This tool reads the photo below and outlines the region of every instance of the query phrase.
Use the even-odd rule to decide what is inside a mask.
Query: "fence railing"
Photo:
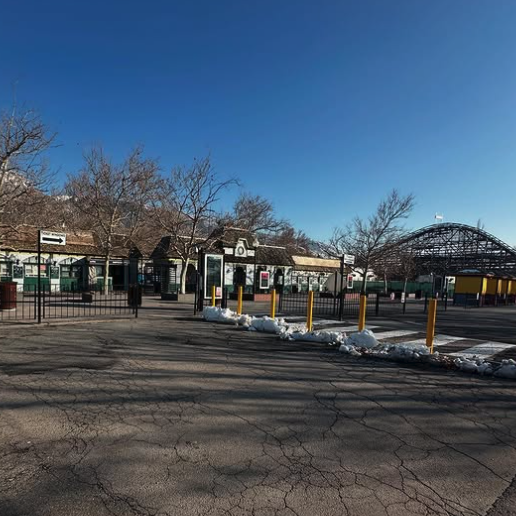
[[[314,316],[323,316],[331,318],[348,317],[358,317],[360,304],[360,295],[358,292],[348,293],[340,295],[334,295],[330,293],[314,293],[314,299],[313,312]],[[302,314],[306,313],[308,300],[308,292],[288,294],[282,294],[279,299],[278,311],[284,314]],[[368,313],[374,313],[376,309],[376,302],[377,294],[373,294],[369,296],[367,308]]]
[[[141,288],[136,285],[131,287],[127,290],[113,288],[106,292],[97,285],[93,285],[89,288],[63,290],[57,285],[42,285],[39,291],[36,285],[27,286],[19,291],[15,283],[0,283],[0,322],[38,322],[51,319],[94,318],[109,316],[138,316],[138,306],[141,302]]]

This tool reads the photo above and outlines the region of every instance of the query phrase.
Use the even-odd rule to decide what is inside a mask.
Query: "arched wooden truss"
[[[440,276],[451,275],[466,271],[470,272],[491,273],[501,276],[516,277],[516,249],[510,246],[494,236],[478,228],[458,223],[442,223],[422,228],[407,235],[396,245],[400,249],[396,252],[385,251],[386,257],[389,262],[388,254],[392,254],[394,260],[399,260],[400,256],[411,257],[414,261],[417,274],[432,274]]]

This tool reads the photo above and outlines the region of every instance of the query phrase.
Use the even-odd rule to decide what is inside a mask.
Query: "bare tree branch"
[[[355,217],[352,222],[343,228],[336,228],[330,240],[324,247],[327,254],[337,258],[346,253],[355,255],[356,259],[355,270],[360,270],[363,278],[362,285],[362,293],[366,293],[367,275],[376,264],[380,264],[386,246],[392,247],[395,242],[400,239],[404,232],[402,221],[410,215],[415,203],[415,197],[411,194],[402,197],[397,190],[392,190],[385,200],[381,201],[375,212],[365,220],[359,217]]]
[[[49,199],[44,195],[51,185],[53,177],[45,159],[45,153],[52,145],[55,139],[55,134],[50,133],[36,112],[31,110],[19,111],[15,105],[9,112],[5,111],[0,113],[0,224],[14,224],[27,223],[26,217],[34,214],[37,208],[41,227],[45,222],[41,208],[43,203]]]
[[[177,255],[181,259],[182,265],[180,280],[181,292],[185,293],[186,272],[189,261],[196,255],[196,248],[205,245],[209,237],[211,222],[215,213],[214,208],[221,192],[238,182],[234,179],[220,180],[212,167],[210,155],[199,160],[195,160],[190,167],[177,167],[172,170],[171,175],[160,183],[158,199],[154,204],[153,217],[160,228],[170,236],[170,247]]]
[[[145,222],[146,215],[156,194],[158,182],[157,177],[158,166],[155,160],[143,157],[143,147],[138,147],[131,151],[125,161],[119,165],[112,163],[99,146],[84,155],[84,166],[77,176],[69,176],[65,189],[70,205],[70,226],[74,229],[89,229],[94,231],[104,254],[105,261],[104,276],[104,290],[108,291],[109,265],[111,256],[117,245],[126,245],[133,240],[133,236]]]
[[[224,215],[220,222],[223,225],[228,225],[248,230],[253,233],[278,233],[288,229],[289,225],[287,221],[276,217],[273,206],[270,201],[258,195],[254,196],[248,193],[242,193],[234,204],[232,213]]]

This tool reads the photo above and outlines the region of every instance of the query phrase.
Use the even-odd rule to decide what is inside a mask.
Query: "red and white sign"
[[[269,289],[270,279],[270,273],[267,271],[261,271],[260,273],[259,284],[259,288],[262,289]]]

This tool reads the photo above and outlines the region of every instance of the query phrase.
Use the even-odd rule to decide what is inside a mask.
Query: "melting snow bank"
[[[258,317],[246,315],[239,315],[229,309],[223,309],[216,307],[206,307],[203,311],[204,319],[208,321],[242,326],[250,331],[255,331],[276,334],[283,340],[313,342],[339,346],[339,351],[349,355],[379,358],[402,362],[424,362],[444,367],[457,369],[469,373],[476,373],[482,375],[491,375],[501,378],[516,379],[516,360],[502,360],[501,364],[492,363],[476,357],[471,358],[461,357],[453,359],[437,352],[430,354],[429,348],[424,345],[419,345],[384,343],[379,343],[373,332],[367,329],[347,336],[345,332],[327,330],[309,331],[301,324],[289,324],[282,318]]]
[[[273,319],[267,316],[263,317],[257,317],[246,315],[239,315],[235,312],[229,309],[224,309],[216,307],[206,307],[203,311],[203,315],[204,319],[210,322],[216,322],[226,324],[230,324],[239,325],[244,327],[251,331],[255,331],[278,334],[284,334],[290,326],[282,318]]]
[[[501,364],[495,364],[488,362],[480,358],[467,359],[469,358],[457,358],[454,362],[458,369],[468,372],[477,373],[483,375],[492,375],[501,378],[516,379],[516,361],[509,359],[502,360]]]
[[[210,322],[216,322],[225,324],[244,325],[249,326],[251,319],[251,317],[247,315],[239,315],[229,309],[223,309],[216,307],[206,307],[203,311],[203,315],[204,319]]]

